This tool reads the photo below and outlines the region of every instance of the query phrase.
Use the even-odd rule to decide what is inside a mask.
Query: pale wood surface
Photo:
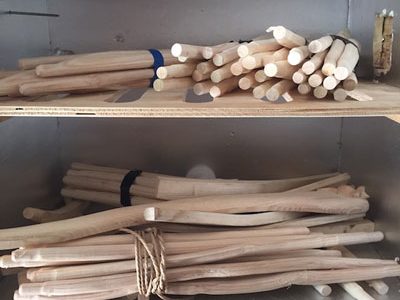
[[[364,82],[360,82],[357,90],[365,93],[372,97],[374,101],[359,102],[355,101],[346,101],[339,103],[335,101],[317,100],[309,95],[296,95],[293,102],[280,105],[253,98],[248,92],[237,91],[218,98],[211,102],[199,103],[185,102],[186,90],[159,93],[150,89],[137,101],[118,103],[106,102],[115,96],[115,92],[111,92],[87,95],[77,95],[60,98],[56,97],[47,97],[42,101],[25,101],[21,99],[14,100],[4,97],[0,97],[0,116],[73,116],[96,117],[233,117],[291,117],[312,116],[316,117],[333,116],[377,116],[400,115],[400,102],[398,98],[400,88],[384,84],[376,84]]]

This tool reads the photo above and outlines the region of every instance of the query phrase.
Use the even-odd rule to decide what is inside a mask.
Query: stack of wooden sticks
[[[333,92],[335,101],[343,101],[356,87],[358,82],[354,70],[359,58],[359,46],[357,41],[350,39],[348,32],[342,32],[335,36],[328,35],[313,41],[308,46],[305,38],[281,26],[275,26],[266,30],[273,33],[273,38],[259,37],[248,43],[226,43],[212,47],[207,47],[182,44],[174,44],[171,49],[171,53],[182,61],[187,60],[185,64],[162,67],[157,70],[158,79],[153,87],[158,91],[193,87],[194,93],[198,95],[209,94],[215,98],[239,88],[243,90],[252,90],[254,97],[260,99],[265,97],[270,101],[277,101],[281,95],[286,101],[293,101],[293,96],[290,92],[297,87],[300,94],[307,94],[312,92],[315,97],[321,99],[326,97],[329,91]]]
[[[192,179],[142,172],[130,190],[133,206],[117,208],[86,216],[19,228],[0,230],[0,249],[18,249],[0,258],[1,268],[18,268],[20,285],[13,299],[109,299],[139,293],[144,281],[137,281],[145,257],[156,266],[146,269],[147,283],[162,279],[164,287],[152,292],[175,295],[218,294],[237,294],[267,291],[296,284],[310,286],[326,297],[331,291],[329,284],[338,284],[357,299],[373,299],[355,281],[366,281],[377,293],[384,294],[389,290],[382,278],[400,275],[400,268],[394,260],[357,258],[343,246],[382,241],[383,234],[374,230],[373,223],[363,218],[369,207],[365,188],[348,186],[349,175],[336,173],[281,180],[260,180]],[[66,196],[76,201],[95,201],[119,207],[119,195],[115,188],[129,170],[74,163],[64,178]],[[128,227],[134,230],[142,230],[143,243],[130,230],[120,234],[114,230]],[[150,254],[145,254],[136,248],[139,243],[145,244]],[[163,233],[155,234],[154,227]]]

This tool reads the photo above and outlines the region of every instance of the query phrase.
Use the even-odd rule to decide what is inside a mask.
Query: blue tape
[[[154,75],[150,82],[150,87],[154,87],[153,86],[154,81],[158,78],[156,74],[156,70],[160,67],[164,66],[164,59],[162,54],[159,50],[155,49],[148,49],[148,51],[152,54],[154,61],[153,67],[154,71]]]

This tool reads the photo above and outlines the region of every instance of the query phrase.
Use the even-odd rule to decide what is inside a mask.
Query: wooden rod
[[[302,95],[305,95],[311,93],[312,89],[310,85],[307,83],[301,83],[300,85],[299,83],[297,90],[298,88],[298,92]]]
[[[285,48],[281,48],[273,53],[272,56],[267,56],[263,57],[263,64],[265,65],[272,62],[286,60],[289,54],[289,49]]]
[[[227,64],[226,64],[220,68],[217,69],[211,73],[211,81],[215,82],[213,83],[218,83],[222,81],[233,77],[233,75],[230,69],[231,69],[232,64],[236,62],[231,62]]]
[[[328,50],[327,50],[320,52],[312,56],[310,60],[306,61],[302,66],[302,70],[305,74],[310,75],[316,71],[317,70],[321,68],[324,62],[324,60],[327,54]]]
[[[328,36],[324,36],[318,39],[311,41],[308,46],[310,52],[313,53],[320,53],[332,46],[333,40],[333,39],[329,34]]]
[[[359,50],[356,46],[351,43],[347,43],[345,47],[343,52],[337,62],[337,66],[334,72],[334,76],[339,80],[343,80],[349,77],[350,75],[353,71],[359,59]]]
[[[255,53],[280,50],[279,49],[283,47],[274,39],[267,39],[263,40],[259,40],[253,41],[247,44],[242,44],[238,47],[237,52],[239,57],[245,57],[251,55]]]
[[[258,83],[262,83],[268,80],[269,79],[271,79],[265,74],[264,70],[257,70],[255,74],[255,79]]]
[[[45,64],[51,64],[60,62],[68,60],[74,58],[76,58],[83,55],[75,54],[77,55],[60,55],[46,56],[40,57],[22,58],[18,60],[18,67],[22,70],[28,70],[35,69],[37,66]]]
[[[326,97],[328,94],[328,90],[322,86],[316,86],[318,87],[314,88],[313,93],[314,97],[318,99],[322,99]]]
[[[307,58],[310,54],[310,53],[307,46],[299,46],[301,47],[296,47],[291,49],[288,56],[287,60],[289,63],[289,64],[294,66],[298,65]]]
[[[217,66],[222,66],[239,58],[237,51],[237,50],[240,45],[235,45],[230,48],[223,51],[213,56],[213,63]]]
[[[313,285],[313,287],[320,295],[324,297],[328,297],[331,293],[332,292],[332,288],[328,285],[323,284],[319,285]]]
[[[207,74],[210,73],[218,68],[218,67],[214,65],[214,63],[210,60],[211,61],[202,62],[198,63],[196,68],[199,72],[203,74]]]
[[[29,71],[25,71],[19,72],[13,75],[0,79],[0,96],[12,96],[10,97],[22,96],[22,95],[19,90],[19,86],[24,83],[39,81],[43,81],[43,79],[37,77],[34,71],[30,70]]]
[[[375,298],[374,298],[365,291],[358,283],[354,282],[347,282],[343,283],[339,283],[339,284],[349,295],[355,299],[360,300],[375,300]]]
[[[317,70],[315,73],[310,76],[309,75],[308,81],[309,85],[314,88],[321,85],[323,83],[323,79],[325,78],[323,74],[320,70]]]
[[[295,72],[294,72],[292,76],[292,78],[293,82],[297,84],[301,84],[307,82],[308,77],[304,72],[303,70],[299,70]]]
[[[299,187],[293,188],[285,192],[287,192],[287,193],[291,192],[306,191],[318,190],[325,187],[333,186],[337,186],[339,185],[348,183],[351,178],[349,174],[345,173],[340,173],[342,174],[337,174],[328,178],[324,178],[318,181],[304,185]]]
[[[182,56],[193,59],[203,59],[202,51],[204,47],[203,46],[191,45],[187,44],[175,43],[171,48],[171,52],[172,56],[177,57]]]
[[[197,70],[194,70],[192,74],[192,79],[196,82],[200,82],[205,80],[210,79],[210,77],[211,73],[205,74],[203,74]]]
[[[337,78],[331,75],[324,78],[323,83],[323,87],[329,91],[329,90],[333,90],[337,87],[340,82],[340,80],[336,79]]]
[[[265,66],[264,71],[268,78],[269,77],[274,77],[288,79],[292,79],[293,74],[300,69],[296,66],[291,65],[285,60],[281,61],[277,61],[273,63],[269,63]]]
[[[17,74],[21,72],[22,71],[16,70],[6,70],[0,69],[0,79],[1,79]]]
[[[252,70],[260,68],[264,66],[264,61],[268,59],[269,58],[272,60],[274,60],[273,56],[273,52],[260,52],[245,57],[243,58],[242,63],[243,67],[249,70]]]
[[[292,48],[302,46],[306,44],[306,42],[305,38],[289,30],[282,26],[273,26],[268,28],[266,31],[269,32],[273,31],[273,35],[279,44],[287,48]]]
[[[344,90],[345,89],[347,91],[351,91],[355,89],[356,88],[358,84],[358,80],[356,74],[353,72],[352,72],[349,77],[344,80],[342,84]]]
[[[280,96],[289,91],[295,87],[295,83],[290,80],[284,79],[282,80],[271,87],[266,93],[266,98],[270,101],[276,101],[278,100]]]
[[[192,87],[195,83],[191,77],[184,77],[180,78],[174,78],[162,80],[163,79],[156,79],[153,84],[153,87],[155,91],[164,91],[177,90],[186,89]]]
[[[238,76],[244,73],[246,69],[243,67],[242,62],[243,58],[240,58],[240,59],[234,62],[230,65],[230,71],[234,76]]]
[[[240,89],[245,90],[247,90],[257,85],[257,80],[256,82],[255,75],[256,71],[253,71],[247,74],[239,80],[238,84]]]
[[[153,55],[148,50],[135,50],[131,51],[112,51],[87,54],[65,61],[54,64],[42,65],[36,67],[36,74],[41,77],[65,76],[103,72],[150,68],[153,67],[154,61]],[[169,65],[178,63],[177,58],[172,56],[169,49],[161,50],[160,51],[164,58],[164,64]]]
[[[239,44],[236,42],[228,42],[230,43],[225,43],[209,47],[203,47],[202,51],[202,55],[204,59],[211,59],[217,54],[234,46]]]
[[[179,78],[184,77],[191,76],[196,67],[196,63],[186,63],[184,64],[175,64],[167,66],[159,67],[156,72],[157,76],[161,79],[174,78]]]
[[[341,40],[337,39],[333,41],[332,45],[327,54],[325,58],[324,63],[322,67],[322,72],[325,76],[329,76],[334,74],[337,64],[337,62],[342,54],[345,47],[345,43]]]
[[[238,88],[238,83],[240,79],[240,77],[233,77],[226,79],[215,84],[210,90],[210,95],[214,98],[219,97],[234,90]]]
[[[277,83],[279,82],[279,79],[270,79],[265,82],[257,86],[253,89],[253,96],[258,99],[261,99],[265,97],[268,90]]]
[[[144,216],[145,220],[155,222],[164,222],[183,223],[207,225],[228,226],[256,226],[280,222],[297,218],[300,214],[299,213],[285,212],[271,212],[246,215],[237,215],[207,212],[193,211],[186,211],[166,209],[161,209],[153,207],[150,207],[144,210]]]
[[[209,80],[205,81],[196,83],[193,87],[193,92],[197,95],[202,95],[207,94],[209,93],[211,88],[216,84],[211,81],[212,80]]]

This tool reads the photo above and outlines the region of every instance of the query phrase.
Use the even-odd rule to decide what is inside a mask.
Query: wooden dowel
[[[207,94],[209,93],[211,88],[216,84],[210,80],[206,80],[208,81],[200,82],[196,83],[193,87],[193,90],[194,94],[198,95],[202,95]]]
[[[17,74],[21,72],[22,71],[16,70],[6,70],[0,69],[0,79],[1,79]]]
[[[278,100],[280,96],[289,91],[295,87],[295,83],[290,80],[284,79],[282,80],[271,87],[266,93],[266,98],[270,101],[276,101]]]
[[[45,77],[62,76],[84,74],[103,72],[128,70],[137,69],[144,69],[153,67],[154,61],[153,55],[148,50],[135,50],[131,51],[112,51],[87,54],[65,61],[55,64],[41,65],[36,68],[36,74],[41,77]],[[172,56],[169,49],[161,50],[160,51],[164,59],[164,65],[169,65],[178,63],[177,58]]]
[[[231,279],[227,280],[221,279],[205,279],[180,283],[172,283],[168,284],[167,293],[178,295],[199,294],[210,294],[214,295],[227,294],[240,294],[250,293],[273,290],[293,285],[305,285],[328,284],[379,278],[399,276],[400,272],[400,266],[385,266],[383,267],[368,267],[348,269],[327,270],[309,271],[296,271],[270,275],[264,275],[254,276],[237,279]]]
[[[273,52],[261,52],[251,55],[247,56],[243,58],[242,63],[243,67],[249,70],[260,68],[264,66],[264,61],[270,58],[270,60],[274,60],[273,56]]]
[[[342,174],[337,174],[328,178],[322,179],[321,180],[288,190],[287,193],[293,192],[306,191],[318,190],[325,187],[333,186],[337,186],[339,185],[348,183],[350,179],[351,178],[349,174],[345,173],[340,173]]]
[[[274,77],[288,79],[292,79],[294,72],[298,71],[299,68],[296,66],[292,66],[285,60],[282,61],[275,61],[277,62],[266,64],[264,70],[265,74],[269,77]]]
[[[288,61],[290,65],[298,65],[307,58],[310,54],[310,53],[307,46],[299,46],[301,47],[296,47],[291,49],[288,56],[287,61]]]
[[[16,262],[12,259],[11,255],[4,255],[0,257],[0,268],[5,269],[27,268],[31,268],[47,266],[58,265],[64,265],[67,263],[63,262],[59,262],[59,261],[47,263],[48,262],[40,262],[28,261]],[[71,262],[67,264],[72,264]]]
[[[330,90],[332,90],[336,88],[340,82],[341,81],[335,78],[335,77],[331,75],[324,78],[323,83],[323,87],[329,91]]]
[[[318,53],[312,56],[310,60],[306,61],[302,66],[302,69],[305,74],[310,75],[322,67],[325,58],[327,53],[327,50]]]
[[[282,26],[273,26],[268,28],[266,31],[269,32],[273,31],[273,35],[279,44],[287,48],[292,48],[302,46],[306,44],[306,42],[305,38],[289,30]]]
[[[203,196],[199,198],[191,198],[167,201],[150,205],[155,207],[164,208],[178,207],[183,210],[188,209],[209,212],[237,213],[275,211],[285,211],[342,214],[350,214],[365,213],[369,207],[368,201],[364,199],[343,197],[331,192],[322,191],[311,192],[283,194],[278,193],[262,194],[231,195]],[[0,241],[3,246],[7,245],[12,248],[32,244],[44,244],[60,242],[76,239],[125,227],[130,227],[146,223],[143,214],[146,204],[129,207],[119,208],[67,220],[52,222],[51,225],[47,223],[8,229],[0,229]],[[243,199],[246,199],[246,206],[243,206]]]
[[[305,95],[311,93],[312,89],[311,86],[307,83],[302,83],[300,84],[299,84],[297,89],[300,94]]]
[[[43,81],[43,79],[37,77],[34,71],[30,70],[29,71],[25,71],[19,72],[13,75],[0,79],[0,96],[9,96],[13,97],[20,96],[22,95],[19,90],[19,86],[24,83],[39,81]]]
[[[207,212],[185,211],[166,209],[162,209],[152,207],[145,209],[144,214],[145,220],[155,222],[166,222],[195,224],[225,226],[255,226],[269,224],[293,219],[299,217],[299,213],[271,212],[246,215],[239,215],[215,213]]]
[[[270,79],[265,82],[257,86],[253,89],[253,96],[258,99],[261,99],[265,97],[268,90],[277,83],[280,81],[277,79]]]
[[[48,56],[38,57],[26,58],[22,58],[18,60],[18,67],[23,70],[28,70],[35,69],[37,66],[45,64],[51,64],[60,62],[64,61],[81,56],[83,56],[78,54],[76,55],[58,55]]]
[[[315,73],[309,76],[308,81],[309,85],[314,88],[321,85],[323,82],[324,76],[320,70],[317,70]]]
[[[71,169],[77,170],[90,171],[94,171],[105,172],[121,174],[125,176],[130,170],[128,169],[124,169],[108,167],[101,166],[83,163],[75,162],[74,161],[71,165]]]
[[[200,73],[198,70],[194,70],[192,74],[192,79],[196,82],[200,82],[205,80],[210,79],[210,77],[211,73],[205,74]]]
[[[329,76],[334,74],[337,64],[337,62],[342,54],[345,47],[345,43],[341,40],[337,39],[333,41],[332,45],[327,54],[325,58],[324,63],[322,67],[322,72],[325,76]]]
[[[313,287],[320,295],[324,297],[328,297],[331,293],[332,292],[332,288],[328,285],[323,284],[319,285],[313,285]]]
[[[23,210],[23,215],[25,219],[31,220],[38,223],[43,223],[50,222],[81,216],[83,211],[89,206],[89,203],[84,201],[79,201],[73,200],[68,202],[62,207],[58,209],[52,210],[46,210],[28,207]]]
[[[137,294],[137,288],[131,289],[124,288],[116,290],[112,290],[104,292],[84,294],[61,296],[50,297],[37,295],[31,296],[21,296],[17,290],[14,294],[14,300],[72,300],[103,300],[114,299],[118,298]]]
[[[358,80],[356,74],[353,72],[352,72],[349,77],[344,80],[342,84],[343,88],[344,89],[348,91],[352,91],[353,90],[357,87],[358,83]]]
[[[337,62],[337,66],[334,72],[334,76],[339,80],[343,80],[350,76],[358,62],[359,58],[359,51],[357,47],[351,43],[347,43],[345,47],[343,52]]]
[[[316,86],[318,87],[314,88],[313,93],[314,97],[318,99],[322,99],[326,97],[328,94],[328,90],[322,86]]]
[[[204,47],[203,46],[191,45],[187,44],[175,43],[171,48],[171,52],[172,56],[176,57],[183,56],[188,58],[197,59],[203,59],[202,51]]]
[[[283,47],[274,39],[266,39],[264,40],[259,40],[253,41],[247,44],[243,44],[239,46],[237,50],[239,57],[245,57],[259,52],[274,51],[279,49]]]
[[[179,78],[184,77],[191,76],[196,67],[196,63],[185,63],[183,64],[175,64],[167,66],[159,67],[156,72],[157,76],[161,79],[174,78]]]
[[[287,58],[289,54],[289,49],[285,48],[282,48],[276,51],[272,54],[273,61],[271,61],[271,58],[269,57],[265,57],[263,60],[264,65],[271,62],[275,61],[287,60]]]
[[[202,62],[198,64],[197,65],[196,69],[201,73],[203,74],[207,74],[210,73],[218,68],[218,67],[214,65],[212,61],[210,60],[211,61]]]
[[[355,299],[360,300],[375,300],[375,298],[374,298],[365,291],[358,283],[354,282],[348,282],[344,283],[339,283],[339,284],[349,295]]]
[[[255,74],[255,79],[258,83],[262,83],[268,80],[269,79],[271,79],[265,74],[264,70],[257,70]]]
[[[307,82],[308,76],[301,70],[297,70],[299,71],[294,72],[292,76],[292,79],[294,83],[299,84]]]
[[[235,60],[239,58],[237,51],[237,50],[240,45],[235,45],[230,48],[223,51],[213,56],[213,62],[216,66],[220,66],[219,67]]]
[[[240,77],[232,77],[219,82],[214,85],[210,90],[210,95],[214,98],[219,97],[234,90],[238,88],[238,83],[240,79]],[[214,79],[213,82],[215,82]]]
[[[238,76],[244,73],[249,72],[249,70],[245,69],[242,64],[243,58],[240,58],[240,59],[234,62],[230,65],[230,70],[231,72],[234,76]]]
[[[233,76],[233,75],[230,69],[231,69],[231,67],[234,62],[231,62],[217,69],[211,73],[211,81],[215,82],[213,83],[218,83],[226,79],[232,78]]]
[[[105,172],[97,171],[93,171],[79,170],[69,169],[66,174],[68,176],[76,176],[87,177],[91,178],[98,179],[113,181],[121,183],[125,175],[116,173]],[[137,179],[142,176],[138,176],[135,181],[135,184]]]
[[[230,43],[225,43],[209,47],[203,47],[202,51],[202,55],[204,59],[212,59],[216,54],[228,49],[234,46],[239,44],[236,42],[228,42]]]
[[[154,81],[153,86],[154,90],[157,91],[166,91],[175,90],[186,89],[192,87],[195,83],[191,77],[184,77],[182,78],[176,78],[161,80],[163,79],[158,79]]]
[[[245,90],[247,90],[257,85],[257,81],[255,79],[255,75],[256,71],[253,71],[247,74],[239,80],[238,84],[240,89]]]
[[[308,46],[310,52],[313,53],[320,53],[332,46],[333,40],[333,38],[332,37],[328,35],[315,40],[311,41]]]

